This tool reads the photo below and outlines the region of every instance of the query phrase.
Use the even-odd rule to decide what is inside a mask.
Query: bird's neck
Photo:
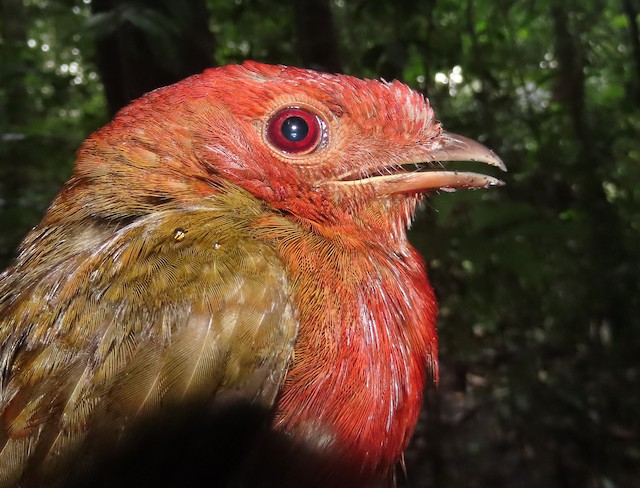
[[[339,458],[354,471],[355,479],[371,479],[386,475],[400,458],[410,438],[418,416],[428,367],[435,373],[437,350],[435,326],[437,306],[420,257],[408,242],[403,227],[400,235],[384,236],[380,231],[366,232],[362,229],[319,228],[289,221],[279,227],[271,227],[276,247],[286,266],[293,284],[300,325],[293,361],[279,399],[275,425],[299,441],[302,447],[317,454]]]

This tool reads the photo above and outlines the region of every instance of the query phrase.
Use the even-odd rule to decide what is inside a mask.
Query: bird
[[[446,169],[448,161],[475,161],[506,170],[502,160],[484,145],[443,129],[426,97],[404,84],[248,61],[242,64],[217,67],[146,94],[118,112],[112,121],[89,137],[79,148],[73,173],[52,202],[41,222],[23,239],[14,262],[0,276],[0,487],[65,486],[127,486],[137,468],[139,486],[240,486],[387,486],[393,479],[416,424],[426,382],[437,377],[437,304],[423,261],[406,234],[423,197],[430,191],[485,188],[503,184],[494,176]],[[200,455],[205,465],[203,474],[190,464]],[[237,469],[223,481],[220,471],[228,465]],[[174,463],[180,466],[177,474],[168,472]]]

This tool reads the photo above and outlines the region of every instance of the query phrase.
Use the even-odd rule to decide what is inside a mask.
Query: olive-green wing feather
[[[59,478],[60,466],[68,466],[106,442],[120,442],[134,423],[179,405],[241,402],[271,405],[288,365],[297,329],[284,268],[272,249],[252,235],[252,222],[259,218],[262,210],[256,201],[236,202],[238,195],[223,194],[198,207],[164,210],[139,218],[125,226],[110,231],[108,226],[76,229],[74,236],[59,229],[35,229],[15,267],[5,272],[0,290],[0,487],[27,484],[34,480]],[[56,245],[61,250],[48,253]]]

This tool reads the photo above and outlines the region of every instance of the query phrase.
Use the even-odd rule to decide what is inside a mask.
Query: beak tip
[[[485,163],[496,167],[502,171],[507,171],[507,167],[499,156],[482,144],[463,136],[445,131],[443,134],[443,138],[445,145],[442,152],[445,157],[444,160],[465,160]]]
[[[482,150],[478,147],[476,147],[477,155],[469,159],[472,161],[485,163],[493,166],[499,169],[504,172],[508,171],[506,166],[500,157],[495,154],[495,152],[481,145]],[[480,146],[480,144],[477,145]]]
[[[484,179],[484,186],[479,186],[475,187],[481,189],[483,188],[488,189],[486,188],[502,187],[506,185],[507,184],[503,181],[499,179],[489,176],[485,176]]]
[[[498,157],[492,150],[490,154],[494,157],[495,165],[499,169],[504,172],[508,172],[508,170],[505,164],[500,157]]]
[[[494,165],[502,171],[507,172],[508,170],[505,164],[500,157],[495,154],[492,150],[489,150],[494,162]]]

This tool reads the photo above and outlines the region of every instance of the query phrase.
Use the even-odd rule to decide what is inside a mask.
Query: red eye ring
[[[322,131],[321,122],[318,116],[311,112],[305,109],[297,107],[287,107],[275,114],[269,121],[267,127],[267,137],[270,143],[277,149],[284,152],[292,154],[307,154],[317,148],[322,138]]]

